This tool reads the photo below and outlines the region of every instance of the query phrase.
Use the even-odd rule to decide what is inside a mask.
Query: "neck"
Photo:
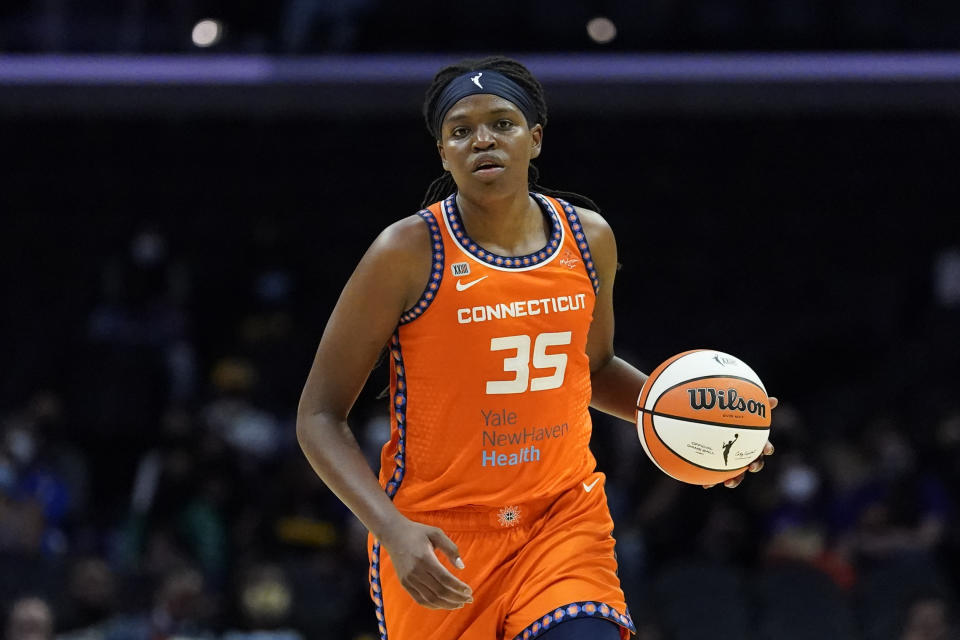
[[[485,220],[485,224],[499,223],[508,224],[514,223],[530,212],[531,199],[526,188],[522,190],[515,190],[505,194],[487,194],[479,195],[457,191],[457,201],[461,214],[465,218],[481,218]]]
[[[525,189],[500,196],[487,196],[481,199],[458,191],[457,204],[464,224],[468,233],[473,240],[490,250],[508,255],[523,255],[541,247],[549,230],[550,225],[537,204]]]

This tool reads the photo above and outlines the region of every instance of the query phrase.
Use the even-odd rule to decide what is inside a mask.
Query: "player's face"
[[[478,188],[517,189],[526,190],[529,161],[540,154],[543,129],[539,123],[530,129],[522,112],[509,100],[490,94],[476,94],[461,99],[449,111],[443,120],[438,148],[444,169],[448,170],[461,190]]]

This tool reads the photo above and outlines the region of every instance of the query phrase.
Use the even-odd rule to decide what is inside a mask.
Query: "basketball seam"
[[[727,423],[705,420],[691,417],[681,416],[644,409],[638,406],[637,409],[642,413],[646,413],[655,416],[669,418],[689,422],[714,426],[723,427],[734,429],[753,430],[769,430],[770,426],[747,426],[735,425]]]

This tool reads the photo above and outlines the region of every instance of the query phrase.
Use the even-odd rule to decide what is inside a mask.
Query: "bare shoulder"
[[[372,251],[389,254],[393,258],[408,256],[412,257],[423,256],[429,263],[431,240],[429,229],[424,220],[419,215],[415,214],[399,220],[386,227],[379,235],[371,247]]]
[[[409,306],[415,303],[429,279],[432,262],[432,241],[430,231],[424,220],[418,215],[414,214],[397,221],[385,228],[373,242],[358,267],[358,271],[369,271],[371,276],[401,292],[405,303]]]
[[[583,207],[575,207],[595,261],[603,272],[605,266],[616,264],[617,256],[616,242],[612,228],[603,216],[597,212]]]

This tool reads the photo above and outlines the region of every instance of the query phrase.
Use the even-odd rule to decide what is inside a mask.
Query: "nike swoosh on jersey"
[[[589,493],[597,483],[598,481],[599,483],[599,478],[596,478],[591,484],[582,483],[585,491]]]
[[[458,279],[456,283],[456,287],[457,291],[463,291],[473,286],[483,280],[489,276],[483,276],[472,281],[465,283]]]

